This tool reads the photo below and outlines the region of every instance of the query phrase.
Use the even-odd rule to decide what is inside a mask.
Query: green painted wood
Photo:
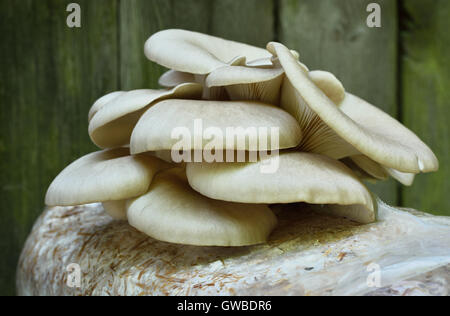
[[[402,60],[402,114],[404,123],[420,136],[435,151],[440,163],[440,168],[439,172],[417,176],[414,186],[403,189],[403,198],[405,205],[440,215],[450,215],[450,180],[450,130],[449,126],[450,118],[449,104],[450,96],[450,0],[437,0],[432,3],[419,0],[404,1],[403,15],[404,29],[401,36],[404,49]]]
[[[268,42],[274,40],[275,21],[274,10],[274,0],[247,0],[243,1],[227,0],[214,0],[211,12],[211,17],[209,33],[213,35],[262,47],[265,47]]]
[[[15,269],[20,251],[34,221],[43,209],[45,192],[52,179],[69,163],[78,157],[94,149],[87,134],[87,113],[94,100],[101,95],[118,88],[117,57],[117,1],[103,0],[77,0],[82,9],[82,29],[69,29],[66,25],[66,7],[69,1],[49,0],[24,0],[18,1],[0,0],[0,98],[1,102],[0,121],[0,247],[2,254],[0,265],[0,295],[14,295]]]
[[[366,24],[367,14],[366,9],[371,0],[280,0],[279,5],[279,40],[291,48],[299,51],[302,60],[311,69],[319,69],[331,71],[342,81],[347,90],[361,97],[378,106],[393,116],[397,118],[397,23],[397,2],[392,0],[380,0],[375,2],[380,3],[382,10],[382,28],[369,28]],[[398,204],[398,184],[392,180],[385,182],[380,182],[376,185],[369,185],[382,199],[389,203]]]
[[[164,68],[155,64],[147,59],[144,54],[144,45],[146,40],[153,34],[161,30],[171,28],[180,28],[207,33],[210,18],[208,13],[211,6],[208,0],[122,0],[120,6],[120,39],[121,47],[120,58],[121,88],[125,90],[130,90],[144,88],[158,88],[158,78],[164,72]]]

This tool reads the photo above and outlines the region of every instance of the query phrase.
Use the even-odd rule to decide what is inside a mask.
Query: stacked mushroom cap
[[[268,43],[267,50],[198,33],[181,30],[166,30],[153,35],[145,45],[145,54],[150,60],[171,69],[160,77],[161,90],[141,90],[111,93],[101,98],[93,105],[89,114],[89,134],[93,142],[103,150],[86,156],[69,165],[52,183],[45,198],[48,206],[63,206],[102,202],[107,212],[116,219],[128,220],[132,226],[152,237],[167,242],[197,245],[238,246],[264,243],[276,225],[277,219],[270,207],[274,204],[299,202],[327,205],[325,211],[363,223],[376,221],[376,203],[361,178],[380,180],[390,176],[407,185],[411,184],[415,174],[438,170],[438,162],[432,151],[412,132],[378,108],[347,92],[335,76],[327,71],[311,71],[299,61],[299,54],[278,43]],[[181,147],[182,153],[211,150],[216,153],[245,153],[246,162],[199,161],[176,164],[171,160],[178,141],[172,132],[183,126],[194,138]],[[226,136],[228,127],[237,128],[245,139],[247,128],[278,128],[279,138],[264,143],[261,139],[252,146],[248,140],[240,145]],[[193,125],[200,118],[204,128],[212,127],[224,133],[224,139],[210,144]],[[261,167],[277,158],[278,168],[270,173],[261,172]],[[278,156],[262,155],[261,151],[279,152]],[[259,152],[257,159],[249,161],[250,153]],[[201,141],[194,140],[200,135]]]

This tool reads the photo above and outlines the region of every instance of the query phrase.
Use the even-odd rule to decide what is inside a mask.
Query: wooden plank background
[[[436,0],[431,7],[430,2],[418,0],[409,0],[404,2],[402,10],[404,16],[402,37],[403,51],[401,59],[402,78],[401,76],[402,118],[404,123],[420,136],[435,152],[440,162],[440,172],[418,176],[413,187],[403,189],[403,205],[450,216],[450,185],[449,181],[450,175],[450,130],[449,126],[450,116],[450,0]]]
[[[18,1],[0,0],[0,98],[1,102],[0,121],[0,248],[2,255],[0,266],[0,295],[14,295],[15,266],[23,243],[35,219],[42,211],[45,192],[50,182],[64,166],[78,157],[95,149],[87,134],[87,113],[94,99],[111,91],[157,87],[157,79],[164,69],[145,60],[142,47],[148,36],[159,30],[176,27],[199,31],[261,46],[272,40],[280,40],[301,53],[302,60],[313,69],[331,70],[342,80],[347,89],[367,99],[399,119],[429,143],[440,159],[441,169],[439,173],[418,176],[415,184],[409,189],[402,188],[392,181],[376,186],[375,190],[389,203],[405,205],[440,214],[450,215],[448,195],[450,171],[448,113],[445,108],[450,99],[448,87],[450,82],[449,33],[450,1],[437,0],[432,4],[419,0],[398,1],[392,0],[377,0],[382,7],[382,28],[370,29],[365,25],[369,0],[77,0],[24,0]],[[82,29],[69,29],[66,25],[66,6],[72,2],[80,3],[82,10]]]

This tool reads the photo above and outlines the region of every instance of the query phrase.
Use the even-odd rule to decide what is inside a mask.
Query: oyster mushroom
[[[364,223],[373,222],[375,218],[375,211],[376,207],[369,191],[352,172],[343,163],[321,155],[298,152],[282,153],[276,158],[279,159],[279,167],[277,171],[270,174],[264,174],[260,172],[260,165],[266,163],[263,159],[256,163],[188,163],[186,171],[189,182],[193,189],[210,198],[227,201],[246,203],[264,203],[269,204],[303,202],[314,204],[358,205],[357,211],[347,213],[352,219]]]
[[[324,92],[327,97],[337,105],[338,105],[344,100],[345,96],[345,89],[341,82],[330,72],[318,70],[314,70],[309,72],[309,77],[322,92]]]
[[[116,91],[118,92],[113,92],[106,95],[98,99],[93,105],[90,110],[88,114],[88,121],[90,122],[91,120],[98,111],[113,100],[125,93],[124,91]]]
[[[380,180],[384,180],[388,178],[388,174],[385,168],[379,164],[375,162],[369,158],[363,155],[356,155],[349,158],[357,165],[357,166],[363,170],[369,175],[374,178]]]
[[[165,88],[172,88],[184,83],[195,83],[196,79],[195,75],[189,73],[181,72],[173,70],[169,70],[162,75],[161,76],[158,81],[159,85]]]
[[[242,246],[262,243],[266,241],[270,233],[276,225],[277,219],[267,205],[251,205],[227,202],[209,199],[194,191],[187,182],[184,169],[175,168],[158,174],[150,186],[148,193],[127,202],[127,215],[130,225],[156,239],[169,242],[201,246]]]
[[[279,43],[271,42],[267,47],[271,53],[278,57],[290,83],[304,102],[320,119],[329,129],[356,150],[384,166],[408,173],[414,173],[434,171],[438,170],[438,162],[433,152],[416,135],[390,116],[374,106],[348,92],[338,108],[312,81],[298,64],[297,60],[285,46]]]
[[[407,186],[411,186],[414,180],[415,176],[415,174],[413,173],[408,173],[402,172],[392,168],[384,167],[384,168],[389,175],[393,178],[398,181],[402,184]]]
[[[100,110],[96,111],[89,124],[89,134],[93,142],[100,148],[113,148],[128,145],[133,128],[141,116],[154,102],[170,98],[199,98],[202,93],[202,88],[199,84],[191,83],[184,83],[170,90],[136,90],[128,92],[117,93],[114,98],[107,98],[105,103],[102,99]],[[98,107],[98,101],[93,107]]]
[[[145,53],[149,59],[171,69],[159,79],[160,85],[170,89],[123,91],[113,92],[97,100],[89,112],[89,136],[99,148],[116,148],[90,154],[71,164],[54,181],[47,192],[46,203],[50,206],[70,206],[102,201],[105,210],[115,219],[127,219],[131,225],[151,237],[173,243],[216,246],[241,246],[265,242],[277,221],[269,206],[291,203],[328,204],[322,211],[364,223],[375,222],[378,204],[361,181],[362,177],[381,180],[390,176],[409,186],[417,173],[436,170],[439,164],[433,153],[414,133],[380,110],[346,91],[342,83],[331,73],[324,71],[310,71],[299,59],[299,54],[278,43],[269,43],[265,49],[184,30],[166,30],[155,34],[145,44]],[[222,163],[223,159],[196,158],[181,164],[172,154],[178,151],[190,153],[213,151],[220,154],[246,162]],[[266,165],[278,167],[268,172],[262,171]]]
[[[168,68],[179,71],[184,72],[201,75],[208,74],[214,70],[230,63],[234,60],[239,59],[254,60],[264,58],[270,58],[271,54],[264,49],[195,32],[175,29],[171,29],[158,32],[149,38],[145,45],[145,54],[150,60]]]
[[[346,157],[361,154],[357,150],[326,125],[320,118],[304,101],[294,88],[289,79],[285,78],[282,87],[280,103],[280,107],[295,117],[301,127],[303,138],[297,149],[300,151],[309,152],[325,155],[335,159],[341,159]]]
[[[134,128],[131,140],[131,152],[135,154],[149,151],[172,150],[180,141],[172,134],[179,127],[186,129],[192,137],[184,150],[202,150],[210,142],[205,140],[203,132],[210,127],[221,132],[223,139],[219,139],[214,148],[218,150],[276,150],[295,147],[301,140],[301,132],[298,124],[293,117],[284,111],[274,106],[255,102],[240,102],[185,100],[166,100],[156,104],[145,113]],[[259,128],[267,128],[272,127],[279,129],[279,141],[278,145],[271,141],[261,141],[259,134]],[[234,136],[238,138],[247,136],[247,128],[254,129],[258,134],[256,148],[252,148],[250,142],[246,141],[244,148],[238,148]],[[233,128],[238,135],[234,134],[232,139],[227,139],[227,128]],[[197,130],[195,125],[196,119],[201,119],[203,129]]]
[[[155,173],[165,167],[165,164],[157,158],[145,155],[130,156],[127,148],[114,149],[91,153],[77,160],[64,169],[54,180],[47,191],[45,201],[47,206],[69,206],[80,205],[97,202],[104,202],[105,210],[109,212],[114,218],[123,218],[124,206],[123,200],[135,197],[143,194],[147,191],[150,184]]]
[[[279,66],[275,66],[271,68],[262,68],[239,66],[227,66],[216,69],[207,76],[205,83],[208,88],[219,87],[225,87],[226,90],[231,100],[244,100],[257,101],[274,105],[278,105],[280,96],[280,88],[283,80],[284,70]]]

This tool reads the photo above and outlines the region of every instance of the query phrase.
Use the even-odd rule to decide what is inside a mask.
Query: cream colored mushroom
[[[269,204],[282,203],[304,202],[314,204],[358,205],[358,212],[351,211],[347,214],[351,219],[364,223],[373,222],[375,218],[375,209],[374,202],[368,190],[352,172],[343,163],[324,156],[310,153],[292,152],[294,153],[282,153],[277,157],[273,157],[268,159],[279,159],[279,168],[273,173],[265,174],[261,172],[261,165],[268,163],[267,159],[254,163],[188,163],[186,173],[190,184],[193,189],[206,196],[215,199],[234,202],[249,203],[265,203]]]
[[[91,120],[89,126],[89,134],[93,142],[101,148],[113,148],[128,145],[133,128],[141,116],[154,102],[170,98],[200,98],[202,92],[202,88],[199,84],[193,83],[184,83],[170,90],[136,90],[120,94],[116,97],[112,98],[97,111]]]
[[[356,149],[343,139],[326,124],[320,118],[304,101],[287,78],[285,78],[282,86],[280,106],[294,117],[300,125],[303,136],[302,140],[298,147],[298,151],[310,152],[325,155],[335,159],[339,159],[360,154]]]
[[[185,177],[184,169],[177,168],[159,173],[155,178],[150,187],[148,193],[127,203],[127,215],[130,225],[142,232],[156,239],[167,242],[203,246],[243,246],[264,243],[277,223],[276,217],[266,205],[250,205],[213,200],[201,195],[190,188]]]
[[[322,92],[332,101],[337,105],[338,105],[344,100],[345,96],[345,89],[341,82],[331,73],[326,71],[317,70],[309,72],[309,77]]]
[[[413,184],[415,176],[415,174],[411,173],[406,173],[390,168],[384,167],[384,168],[389,175],[396,180],[402,184],[406,186],[410,186]]]
[[[145,45],[145,54],[150,60],[155,62],[170,69],[188,73],[204,75],[220,67],[224,66],[237,58],[244,58],[247,60],[254,60],[264,58],[270,58],[271,54],[264,49],[216,37],[195,32],[175,29],[171,29],[158,32],[149,38]]]
[[[272,67],[251,67],[247,66],[223,67],[216,69],[207,76],[205,84],[209,88],[216,87],[225,87],[228,94],[231,100],[249,100],[278,105],[280,100],[281,87],[284,77],[284,70],[281,66],[277,58],[272,59]],[[310,71],[309,75],[312,81],[336,104],[340,104],[345,96],[345,90],[341,82],[331,73],[324,71]],[[307,67],[299,62],[300,67],[305,71],[309,71]]]
[[[123,91],[116,91],[118,92],[113,92],[106,95],[100,98],[94,103],[89,112],[88,117],[88,121],[90,122],[96,113],[104,106],[109,103],[113,100],[122,95],[126,92]]]
[[[158,171],[166,166],[160,159],[146,155],[129,156],[129,149],[124,148],[114,149],[91,153],[77,160],[64,169],[55,179],[50,186],[47,192],[45,201],[47,206],[70,206],[79,205],[97,202],[106,202],[105,209],[115,218],[124,218],[120,214],[124,209],[120,210],[120,201],[135,197],[145,193],[148,189],[154,175]]]
[[[363,170],[369,175],[374,178],[378,180],[384,180],[388,178],[388,174],[384,167],[379,164],[375,162],[369,158],[363,155],[356,155],[349,158],[357,165],[357,166]]]
[[[188,100],[174,100],[170,99],[157,103],[146,112],[139,121],[133,131],[131,139],[131,152],[134,154],[151,151],[172,150],[183,141],[183,150],[203,150],[207,146],[213,144],[214,150],[248,150],[253,151],[286,149],[297,146],[301,140],[301,132],[298,124],[293,117],[284,111],[274,106],[255,102],[231,102]],[[211,135],[213,139],[209,140],[204,137],[208,131],[220,133],[221,138],[217,138]],[[190,138],[180,140],[185,130]],[[254,143],[249,140],[253,130],[255,132]],[[239,148],[239,141],[234,140],[244,139],[243,146]],[[272,134],[274,130],[278,131],[278,135],[272,139]],[[265,134],[268,138],[259,137]],[[231,137],[227,137],[231,131]]]
[[[195,75],[189,73],[181,72],[173,70],[169,70],[162,75],[161,76],[158,81],[159,85],[165,88],[172,88],[184,83],[195,83],[196,79]]]
[[[172,88],[178,85],[185,83],[197,83],[204,84],[207,75],[201,75],[189,73],[173,70],[169,70],[162,74],[158,81],[159,85],[166,88]],[[223,67],[230,66],[241,66],[245,65],[245,58],[240,57],[233,60]],[[262,66],[267,63],[259,60],[255,60],[251,65],[255,62],[255,66]],[[271,58],[264,58],[264,60],[268,60],[270,66],[272,65]]]
[[[228,66],[219,68],[215,70],[208,75],[205,83],[208,88],[219,87],[225,87],[230,99],[240,101],[244,100],[255,101],[276,105],[278,105],[280,96],[280,90],[283,79],[284,71],[280,66],[275,66],[271,68],[263,68],[239,66]]]
[[[278,57],[290,82],[309,108],[328,126],[338,135],[361,153],[384,166],[395,169],[402,172],[413,173],[434,171],[438,169],[438,162],[436,157],[430,149],[416,135],[390,116],[374,106],[357,97],[347,93],[342,103],[337,107],[311,80],[298,64],[297,60],[283,44],[271,42],[267,47],[270,52]]]
[[[356,156],[350,157],[356,165],[373,178],[379,180],[385,180],[390,176],[404,185],[408,186],[412,185],[414,180],[415,174],[411,173],[404,173],[399,171],[392,168],[385,167],[375,162],[369,158],[363,155]]]

